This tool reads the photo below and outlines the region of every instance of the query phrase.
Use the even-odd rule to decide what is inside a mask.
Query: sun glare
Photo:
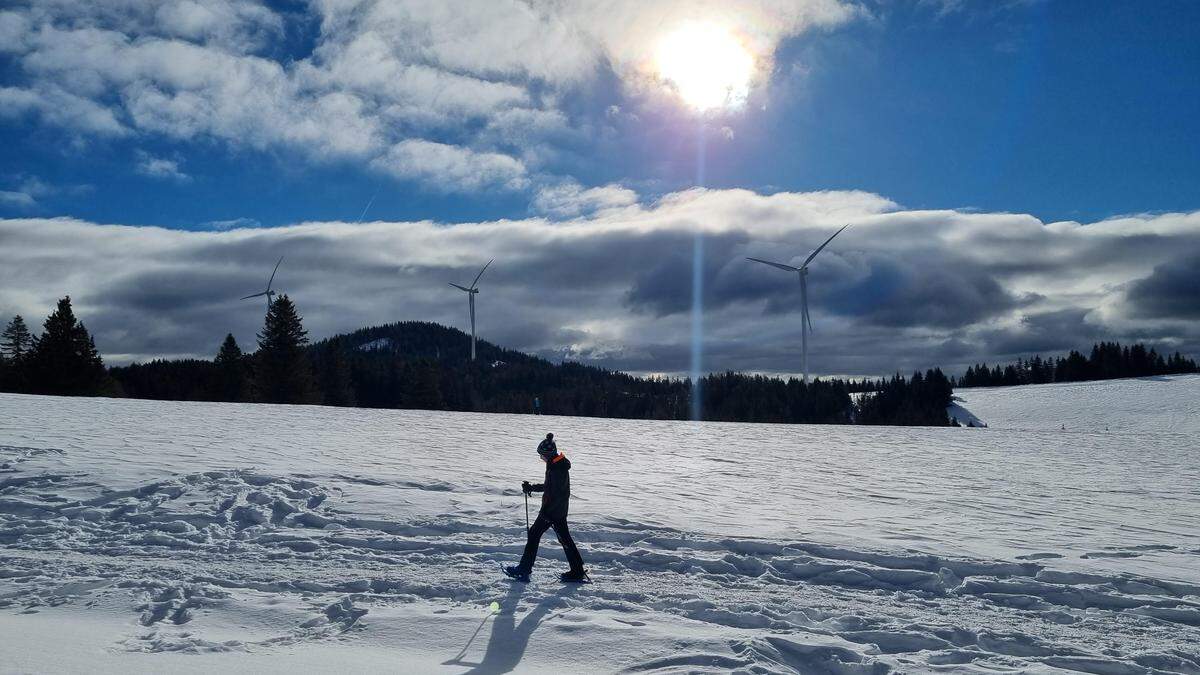
[[[656,51],[655,60],[659,76],[677,93],[684,103],[702,112],[720,108],[738,107],[745,102],[754,70],[754,58],[742,43],[729,31],[712,23],[697,23],[686,25],[663,37]]]

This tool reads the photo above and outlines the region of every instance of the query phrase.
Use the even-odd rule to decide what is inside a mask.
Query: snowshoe
[[[592,583],[585,569],[578,571],[569,571],[560,575],[560,580],[565,583]]]
[[[521,571],[517,566],[509,566],[503,568],[504,573],[509,577],[516,581],[524,583],[530,582],[530,577],[529,573]]]

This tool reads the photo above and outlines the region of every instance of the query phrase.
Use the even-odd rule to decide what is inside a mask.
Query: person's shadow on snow
[[[478,664],[462,660],[479,631],[491,615],[485,618],[459,654],[441,665],[459,665],[473,667],[463,675],[478,675],[510,672],[518,666],[535,630],[551,611],[563,605],[563,599],[573,594],[578,586],[574,584],[567,584],[560,591],[541,600],[518,624],[515,619],[515,612],[520,598],[526,589],[527,584],[513,582],[506,596],[499,603],[501,607],[500,612],[494,616],[491,633],[483,658]]]

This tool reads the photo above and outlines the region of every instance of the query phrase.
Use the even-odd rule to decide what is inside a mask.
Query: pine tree
[[[32,350],[33,339],[21,315],[15,315],[0,336],[0,355],[11,362],[18,362]]]
[[[226,336],[214,361],[218,371],[217,391],[213,392],[215,400],[232,402],[245,401],[249,384],[245,357],[231,332]]]
[[[18,392],[19,393],[27,391],[26,371],[26,358],[32,347],[32,337],[21,315],[16,315],[11,321],[0,336],[0,391]]]
[[[28,354],[27,385],[32,393],[59,395],[94,396],[103,393],[107,378],[102,360],[86,327],[75,318],[69,296],[59,300],[56,311],[46,319],[42,336],[34,341],[33,350]]]
[[[316,389],[311,363],[305,349],[308,343],[307,332],[302,326],[302,321],[289,297],[283,294],[272,302],[265,320],[263,332],[257,335],[259,350],[255,356],[253,384],[255,399],[262,402],[302,404],[319,403],[320,397]]]

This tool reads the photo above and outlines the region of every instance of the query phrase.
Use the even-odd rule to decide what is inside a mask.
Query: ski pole
[[[528,498],[528,493],[525,493],[525,506],[526,524],[527,536],[529,532],[529,521]]]

